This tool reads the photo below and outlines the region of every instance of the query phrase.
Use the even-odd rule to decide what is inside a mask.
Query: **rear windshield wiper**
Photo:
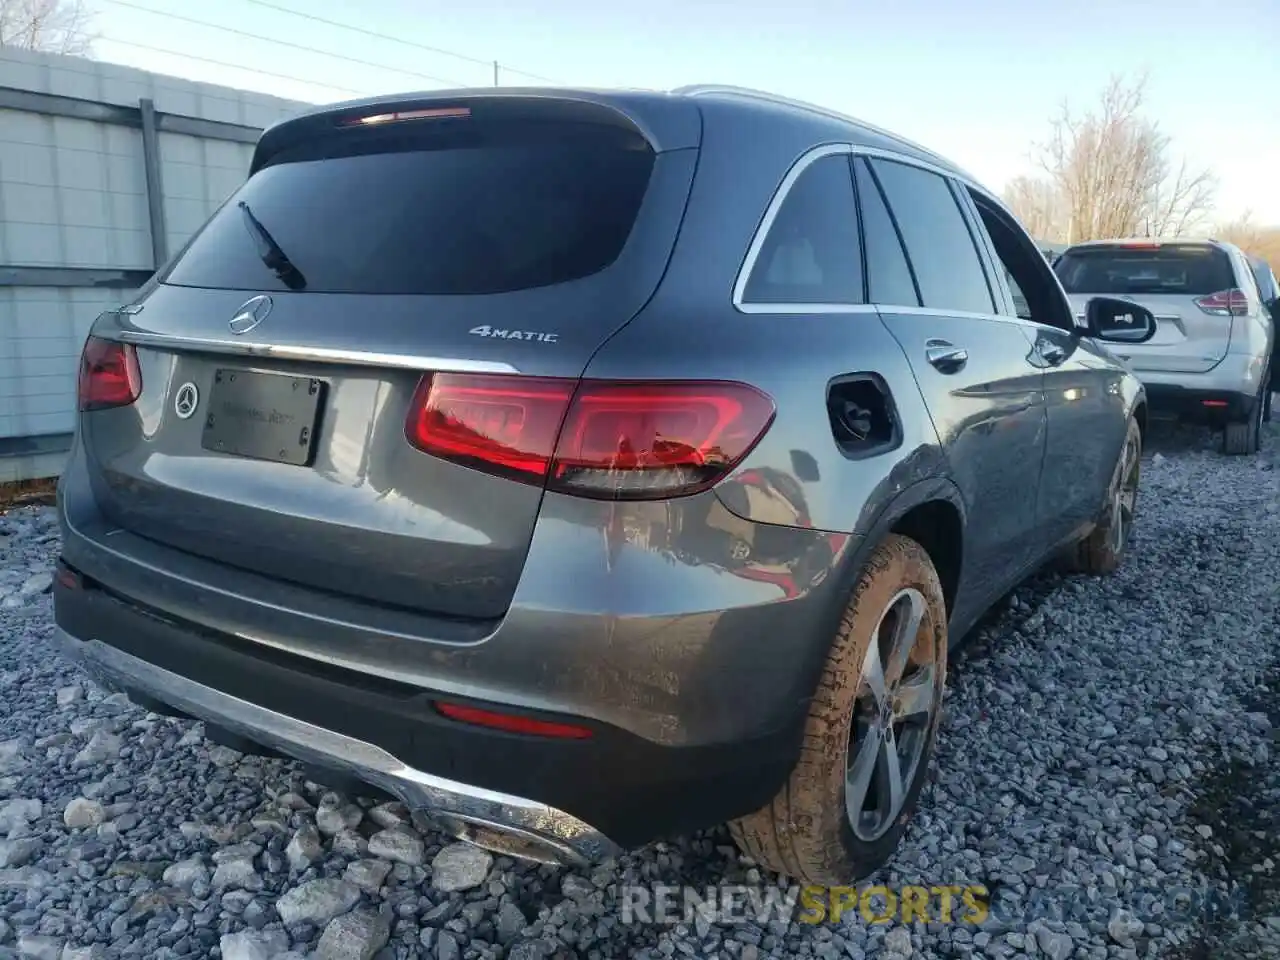
[[[259,256],[266,266],[273,271],[282,282],[291,289],[300,290],[305,288],[306,280],[263,224],[254,215],[246,202],[238,202],[244,223],[255,241]]]

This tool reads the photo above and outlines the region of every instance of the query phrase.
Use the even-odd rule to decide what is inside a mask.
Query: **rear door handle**
[[[948,374],[957,372],[963,368],[967,362],[968,358],[967,350],[957,347],[948,341],[939,339],[929,339],[925,345],[925,353],[927,361],[942,373]]]

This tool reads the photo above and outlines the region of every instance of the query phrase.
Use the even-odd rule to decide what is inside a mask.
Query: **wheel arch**
[[[896,533],[916,539],[929,554],[939,574],[950,618],[957,604],[964,561],[966,511],[960,489],[946,476],[936,476],[915,482],[892,496],[856,534],[855,545],[842,561],[832,582],[821,638],[812,643],[805,683],[806,704],[814,694],[840,622],[870,556],[887,535]]]

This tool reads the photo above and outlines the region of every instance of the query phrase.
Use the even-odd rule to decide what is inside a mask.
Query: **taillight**
[[[582,381],[497,375],[434,374],[424,377],[413,397],[405,432],[413,446],[435,456],[566,493],[602,499],[653,499],[685,495],[712,487],[747,455],[771,424],[775,412],[772,400],[751,386],[729,382],[656,382]]]
[[[542,482],[547,475],[558,432],[573,393],[574,382],[556,379],[464,375],[439,373],[423,377],[415,393],[406,427],[407,438],[420,450],[442,458],[521,479]]]
[[[741,461],[768,428],[775,413],[771,400],[753,388],[738,383],[618,383],[588,380],[577,390],[558,441],[549,485],[553,490],[612,499],[643,499],[692,493],[713,485]]]
[[[87,340],[81,354],[78,382],[78,406],[81,411],[99,410],[130,405],[140,396],[143,383],[134,346],[90,336]]]
[[[1201,297],[1194,302],[1203,311],[1210,314],[1221,316],[1243,316],[1248,314],[1249,308],[1249,302],[1245,293],[1238,289],[1232,289]]]

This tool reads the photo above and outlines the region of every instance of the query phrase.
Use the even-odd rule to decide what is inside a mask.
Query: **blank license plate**
[[[326,384],[316,379],[221,368],[216,370],[202,437],[202,445],[205,449],[238,456],[308,467],[312,461],[319,414]]]

